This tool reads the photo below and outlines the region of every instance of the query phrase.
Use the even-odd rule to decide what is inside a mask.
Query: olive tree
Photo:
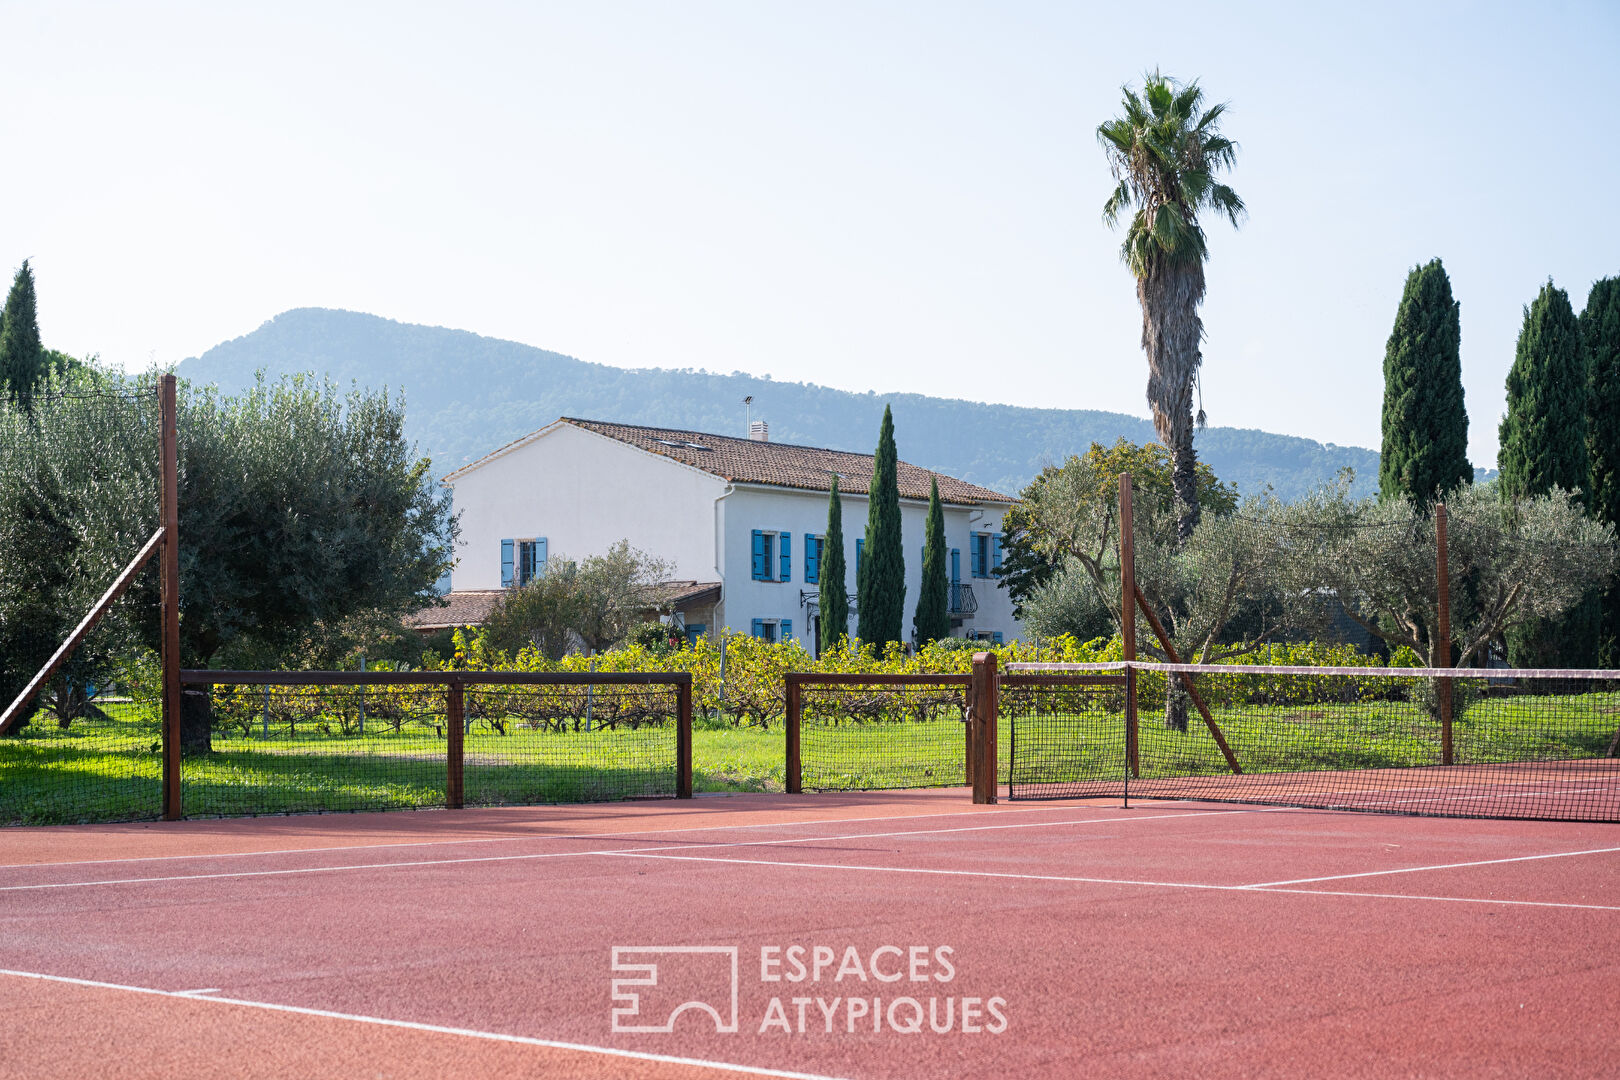
[[[655,610],[662,604],[658,586],[670,576],[672,565],[620,540],[603,553],[576,561],[556,555],[548,559],[543,575],[501,596],[484,625],[492,646],[511,654],[529,646],[554,660],[578,648],[595,652],[621,641],[648,611]]]

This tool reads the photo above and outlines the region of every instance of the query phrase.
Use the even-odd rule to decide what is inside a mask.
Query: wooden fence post
[[[801,725],[802,715],[802,686],[798,678],[798,673],[790,672],[785,674],[786,712],[785,726],[786,738],[786,768],[785,785],[787,793],[802,793]]]
[[[1135,662],[1137,658],[1135,618],[1137,585],[1135,580],[1133,498],[1132,481],[1129,473],[1122,473],[1119,480],[1120,552],[1122,584],[1121,601],[1121,624],[1123,659],[1127,662],[1125,754],[1128,771],[1132,776],[1139,776],[1138,727]]]
[[[447,781],[446,804],[449,809],[461,809],[464,805],[464,685],[459,679],[453,679],[447,687]]]
[[[980,652],[973,655],[971,685],[972,709],[970,715],[968,757],[974,804],[993,804],[997,802],[997,736],[999,696],[997,673],[997,655],[993,652]]]
[[[161,617],[160,631],[162,675],[161,706],[162,728],[162,813],[165,820],[178,820],[183,814],[181,780],[181,712],[182,690],[180,678],[179,593],[178,477],[176,377],[168,373],[159,380],[160,462],[161,475],[160,508],[164,538],[160,565]]]
[[[688,673],[685,679],[676,684],[677,702],[677,770],[676,797],[680,799],[691,799],[693,794],[693,765],[692,742],[693,714],[693,696],[692,676]]]
[[[1437,651],[1438,667],[1451,668],[1451,631],[1450,620],[1448,515],[1444,502],[1435,505],[1435,522],[1437,545],[1437,586],[1438,592]],[[1442,765],[1454,764],[1453,727],[1453,680],[1449,677],[1442,677],[1437,688],[1441,727]]]

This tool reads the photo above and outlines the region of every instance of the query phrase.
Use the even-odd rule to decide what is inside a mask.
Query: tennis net
[[[1131,795],[1444,816],[1620,821],[1620,670],[1321,668],[1136,663],[1103,665],[1018,665],[1017,670],[1081,679],[1100,670],[1134,669],[1135,709],[1126,694],[1077,694],[1059,678],[1001,693],[1002,724],[1010,731],[1009,797],[1017,799]],[[1185,730],[1164,723],[1167,680],[1174,673],[1192,699]]]

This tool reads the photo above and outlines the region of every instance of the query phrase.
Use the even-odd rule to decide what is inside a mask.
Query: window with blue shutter
[[[752,627],[751,636],[757,639],[765,637],[764,628],[764,620],[760,619],[752,619]]]
[[[501,588],[512,588],[514,580],[514,553],[515,541],[511,539],[502,539],[501,544]]]
[[[970,573],[975,578],[988,578],[989,560],[989,535],[982,533],[976,533],[971,537],[970,550]]]
[[[805,568],[804,581],[809,584],[818,584],[822,540],[813,534],[805,534]]]
[[[757,580],[769,580],[769,562],[766,550],[765,535],[762,531],[757,529],[752,531],[752,579]]]
[[[791,639],[793,635],[792,622],[790,619],[783,619],[780,623],[780,640],[785,641]]]
[[[783,531],[780,535],[780,545],[779,556],[780,572],[778,580],[785,582],[791,582],[792,578],[791,565],[791,534]]]
[[[992,534],[991,539],[991,569],[996,570],[1000,569],[1002,565],[1002,548],[1003,534]]]
[[[857,538],[856,545],[856,570],[858,576],[860,574],[864,553],[864,538]]]

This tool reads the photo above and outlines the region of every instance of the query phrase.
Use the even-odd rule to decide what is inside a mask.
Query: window
[[[973,578],[985,578],[989,577],[990,561],[990,534],[984,533],[974,533],[970,538],[970,572]]]
[[[548,542],[545,537],[505,539],[501,540],[501,588],[520,587],[544,575],[547,560]]]
[[[791,640],[793,636],[792,621],[788,619],[753,619],[752,624],[752,636],[768,643]]]
[[[805,546],[804,563],[804,581],[809,584],[819,584],[820,566],[825,537],[807,533],[804,538]]]
[[[774,547],[777,533],[752,530],[752,579],[762,581],[772,581]]]

